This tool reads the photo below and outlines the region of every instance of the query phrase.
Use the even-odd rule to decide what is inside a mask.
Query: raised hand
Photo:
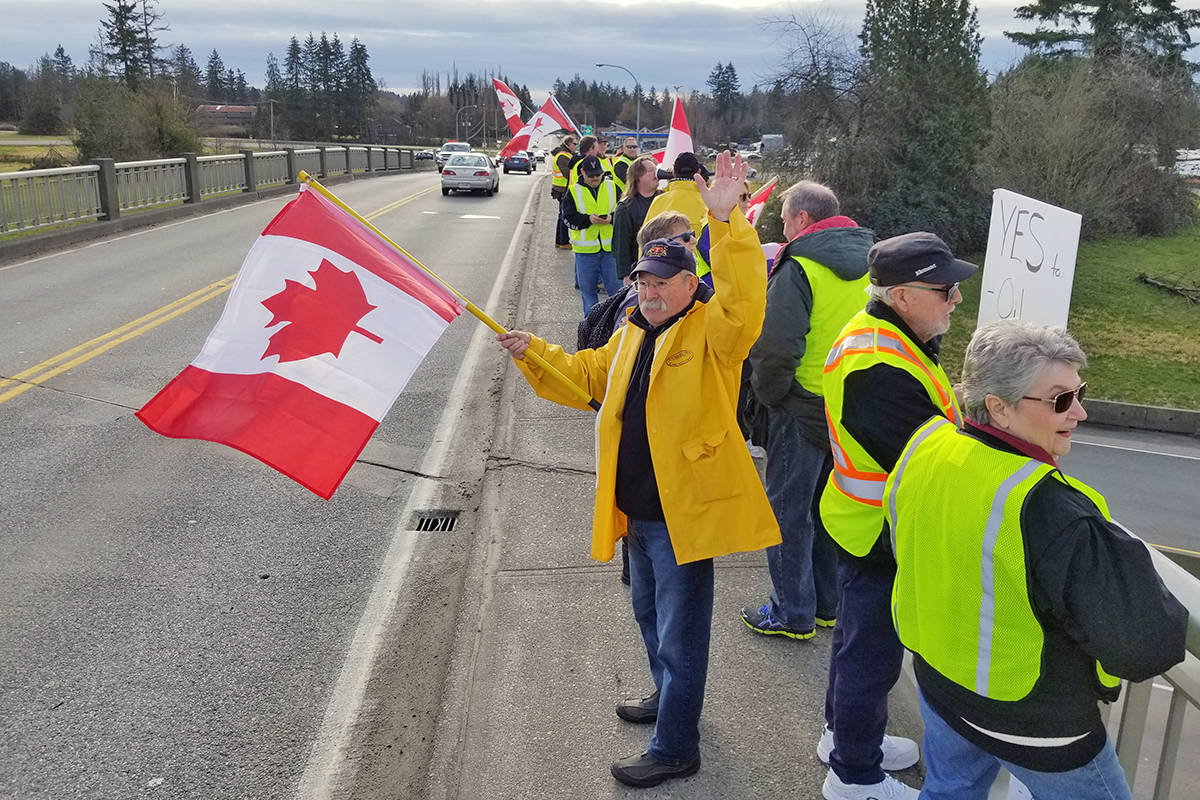
[[[727,221],[740,196],[745,190],[745,182],[748,171],[748,166],[739,154],[731,158],[730,151],[726,150],[717,155],[714,176],[710,184],[699,174],[693,176],[702,198],[714,218],[720,221]]]

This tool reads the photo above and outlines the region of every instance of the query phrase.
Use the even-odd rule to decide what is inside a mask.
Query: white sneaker
[[[887,775],[882,782],[870,785],[844,784],[833,771],[829,770],[822,788],[822,795],[825,800],[918,800],[921,792]]]
[[[893,771],[905,769],[914,765],[919,760],[919,748],[915,741],[907,738],[890,736],[885,734],[881,747],[883,755],[881,767],[884,771]],[[822,763],[828,764],[831,752],[834,748],[834,739],[832,731],[826,726],[817,747],[817,755]]]

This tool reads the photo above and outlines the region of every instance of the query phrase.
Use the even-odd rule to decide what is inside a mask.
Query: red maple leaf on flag
[[[300,360],[328,352],[336,358],[350,333],[358,333],[377,343],[384,341],[379,336],[358,326],[358,321],[377,307],[368,303],[357,275],[351,271],[342,271],[324,258],[318,268],[309,272],[316,284],[313,289],[291,279],[285,280],[285,289],[261,302],[274,316],[265,328],[284,322],[289,323],[270,336],[269,344],[261,359],[278,354],[280,362]]]

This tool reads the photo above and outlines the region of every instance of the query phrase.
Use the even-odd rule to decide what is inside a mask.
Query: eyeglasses
[[[675,283],[680,277],[678,273],[677,275],[667,280],[648,280],[644,278],[633,279],[632,283],[637,291],[653,290],[660,293]]]
[[[1077,399],[1082,404],[1085,394],[1086,382],[1083,382],[1075,389],[1062,392],[1050,398],[1044,398],[1028,396],[1022,396],[1021,399],[1038,400],[1044,402],[1052,403],[1054,408],[1055,413],[1061,414],[1066,412],[1071,408],[1073,403]]]
[[[625,144],[627,145],[623,145],[624,149],[637,149],[637,145],[635,144]]]
[[[912,288],[943,293],[947,303],[952,298],[955,292],[959,290],[959,281],[944,287],[931,287],[912,284],[902,284],[906,288]]]
[[[689,230],[678,234],[668,237],[668,241],[673,241],[678,240],[686,243],[691,241],[696,235],[694,231]]]
[[[739,197],[739,202],[749,202],[751,199],[751,195],[748,193],[742,193]]]

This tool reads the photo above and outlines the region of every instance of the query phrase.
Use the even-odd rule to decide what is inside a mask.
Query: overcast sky
[[[594,67],[595,62],[619,63],[631,70],[646,89],[680,86],[683,92],[702,90],[715,63],[733,62],[744,89],[769,77],[779,62],[780,28],[770,22],[782,16],[817,17],[852,36],[860,29],[864,3],[845,0],[797,0],[781,3],[741,0],[702,3],[695,0],[594,0],[586,4],[569,0],[446,0],[438,3],[384,0],[162,0],[157,3],[171,29],[158,35],[162,45],[187,44],[202,70],[212,49],[217,48],[226,66],[242,69],[252,84],[262,86],[267,52],[281,57],[290,37],[336,32],[347,45],[355,35],[368,47],[374,76],[389,89],[402,92],[417,86],[423,69],[444,74],[456,66],[460,73],[496,70],[529,87],[539,102],[558,76],[568,82],[573,75],[632,88],[633,82],[623,70]],[[101,0],[0,0],[4,24],[0,29],[0,60],[24,69],[61,43],[77,65],[85,64],[104,12]],[[1002,31],[1025,28],[1012,15],[1018,0],[981,0],[978,4],[985,68],[994,73],[1018,61],[1022,51],[1003,38]],[[1186,9],[1200,7],[1200,0],[1178,3]]]

